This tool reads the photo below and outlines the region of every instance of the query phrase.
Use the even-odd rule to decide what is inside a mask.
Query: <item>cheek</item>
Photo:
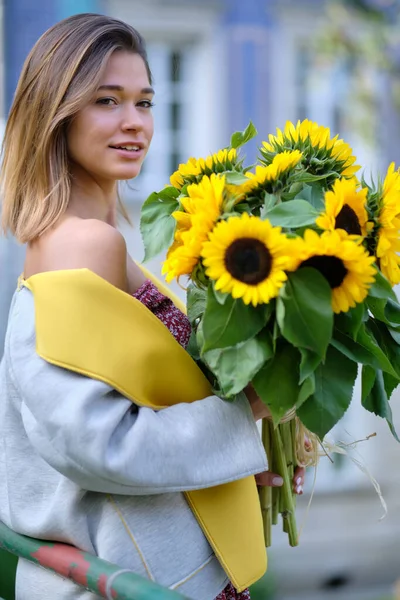
[[[87,127],[87,120],[77,117],[71,124],[67,134],[67,143],[68,153],[71,159],[80,161],[79,160],[82,155],[87,152],[87,146],[89,142],[89,137]]]
[[[96,155],[100,149],[107,145],[108,133],[112,126],[107,119],[97,117],[93,115],[85,115],[85,118],[76,118],[71,125],[67,135],[67,145],[70,159],[86,162],[92,156]]]
[[[154,118],[152,114],[148,116],[150,117],[149,118],[148,122],[146,125],[146,134],[149,141],[150,143],[151,141],[153,136],[154,130]]]

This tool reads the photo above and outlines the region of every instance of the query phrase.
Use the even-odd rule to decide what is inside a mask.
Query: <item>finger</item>
[[[283,479],[277,474],[266,471],[267,472],[260,473],[255,476],[257,485],[260,486],[264,486],[279,487],[283,485]]]
[[[312,445],[311,441],[307,435],[305,435],[304,440],[304,445],[306,450],[309,451],[312,449]]]
[[[299,484],[303,485],[304,483],[305,475],[306,471],[305,467],[301,466],[297,466],[294,472],[294,475],[293,480]],[[301,481],[297,481],[300,477]]]
[[[293,480],[293,491],[297,494],[301,495],[303,493],[303,489],[305,474],[305,468],[303,467],[297,467],[295,470]]]

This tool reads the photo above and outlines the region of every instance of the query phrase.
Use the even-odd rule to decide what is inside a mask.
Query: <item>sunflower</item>
[[[345,231],[349,234],[366,236],[369,228],[368,217],[366,207],[368,188],[357,189],[359,184],[355,178],[349,179],[341,178],[343,179],[335,179],[332,190],[325,192],[325,210],[316,220],[316,225],[322,229],[329,230],[339,229]]]
[[[209,240],[204,243],[201,253],[207,276],[215,281],[215,289],[225,293],[230,293],[235,299],[242,298],[243,302],[255,306],[261,303],[267,303],[278,294],[280,289],[287,278],[285,271],[292,263],[291,246],[290,242],[285,235],[281,233],[281,228],[272,226],[268,221],[245,213],[239,217],[234,216],[225,221],[220,221],[209,235]]]
[[[295,255],[296,259],[295,267],[290,270],[297,270],[304,267],[316,268],[327,280],[332,290],[332,308],[335,313],[346,312],[357,304],[363,301],[367,295],[370,285],[374,282],[376,271],[374,266],[375,258],[370,256],[361,244],[362,238],[355,240],[345,232],[336,230],[323,232],[321,236],[311,229],[305,231],[304,238],[297,238],[292,242],[296,247]]]
[[[211,177],[203,176],[199,184],[188,185],[187,190],[188,196],[181,199],[182,210],[173,212],[172,216],[177,222],[173,244],[167,254],[167,258],[163,265],[162,273],[165,274],[168,282],[185,274],[190,275],[199,260],[201,248],[209,233],[213,228],[216,221],[221,216],[225,184],[225,176],[221,175],[211,174]]]
[[[170,184],[178,189],[181,189],[185,183],[186,178],[187,179],[191,180],[201,173],[200,167],[196,158],[192,157],[185,163],[180,164],[178,170],[173,173],[170,177]]]
[[[234,168],[237,164],[237,153],[236,149],[223,149],[214,154],[207,157],[198,159],[191,157],[186,164],[180,164],[178,170],[173,173],[170,178],[170,184],[178,189],[182,189],[185,184],[197,182],[199,175],[210,175],[215,172],[219,173]]]
[[[246,182],[238,185],[228,185],[227,188],[231,194],[237,196],[241,199],[245,196],[251,193],[257,193],[258,190],[265,191],[269,193],[274,193],[278,187],[282,188],[286,181],[288,175],[297,165],[300,161],[302,157],[302,153],[297,150],[292,151],[285,151],[278,154],[274,157],[271,164],[266,166],[257,165],[254,173],[248,172],[244,175],[249,179]]]
[[[352,148],[337,136],[331,138],[330,129],[307,120],[297,122],[296,126],[288,121],[283,131],[278,128],[275,136],[271,134],[268,142],[262,142],[261,153],[266,164],[270,164],[276,154],[285,150],[300,150],[304,157],[302,162],[307,171],[312,174],[320,176],[326,174],[328,185],[332,184],[335,178],[341,176],[349,178],[354,176],[360,167],[354,164],[356,159],[352,154]]]
[[[194,231],[187,231],[182,234],[182,240],[174,242],[168,252],[162,268],[162,274],[166,276],[166,281],[171,282],[174,278],[178,279],[183,275],[191,275],[199,260],[200,253],[205,239],[198,238]]]
[[[395,170],[395,166],[392,162],[388,169],[383,185],[378,218],[378,241],[376,251],[376,255],[379,261],[379,265],[382,272],[392,285],[400,284],[400,258],[398,253],[400,252],[400,175],[399,170]]]

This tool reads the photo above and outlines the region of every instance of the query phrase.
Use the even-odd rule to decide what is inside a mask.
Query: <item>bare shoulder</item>
[[[122,253],[125,257],[126,251],[126,244],[123,235],[116,229],[110,225],[101,221],[94,219],[77,219],[72,222],[66,223],[64,228],[59,230],[60,241],[64,237],[77,247],[84,255],[99,252],[106,253],[110,252],[119,254]]]
[[[79,269],[88,268],[120,289],[127,290],[127,275],[126,268],[127,252],[125,239],[119,231],[106,223],[93,219],[72,219],[65,222],[53,232],[43,244],[40,253],[44,262],[45,270]]]

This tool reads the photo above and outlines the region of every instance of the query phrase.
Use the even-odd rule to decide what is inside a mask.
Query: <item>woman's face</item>
[[[130,179],[138,175],[150,145],[153,134],[152,100],[154,93],[150,85],[144,61],[139,55],[124,51],[115,51],[110,57],[98,89],[92,101],[76,115],[69,128],[67,138],[69,156],[74,172],[74,164],[99,183]]]

